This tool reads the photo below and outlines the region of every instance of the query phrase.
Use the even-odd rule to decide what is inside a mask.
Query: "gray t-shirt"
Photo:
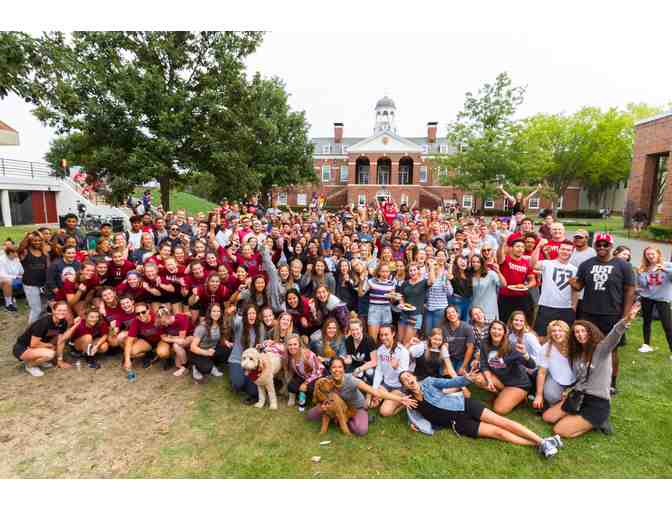
[[[337,390],[342,399],[351,407],[357,409],[361,409],[366,407],[366,402],[365,398],[357,386],[361,381],[353,376],[352,374],[344,374],[343,385]]]
[[[441,326],[444,338],[445,338],[448,344],[450,357],[453,359],[461,359],[465,357],[466,349],[468,344],[474,344],[474,337],[473,328],[467,323],[461,320],[456,329],[452,329],[446,320]]]
[[[200,325],[195,328],[194,335],[199,338],[199,347],[205,350],[215,348],[219,342],[221,338],[221,334],[219,326],[215,325],[212,326],[209,331],[205,325]]]

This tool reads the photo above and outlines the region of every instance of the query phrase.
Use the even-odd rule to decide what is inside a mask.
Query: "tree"
[[[521,130],[518,134],[516,144],[524,148],[520,166],[535,180],[545,181],[552,193],[553,198],[562,197],[569,186],[579,181],[591,194],[600,193],[626,178],[629,172],[632,150],[632,120],[629,114],[613,108],[604,112],[597,108],[585,108],[572,115],[554,114],[540,114],[526,119]]]
[[[244,58],[255,50],[263,35],[258,32],[101,32],[47,33],[36,39],[23,35],[25,52],[32,47],[41,60],[12,88],[36,104],[35,116],[57,129],[60,134],[80,133],[82,138],[70,149],[86,147],[86,153],[71,155],[69,160],[86,159],[96,166],[100,176],[115,177],[117,182],[125,182],[127,187],[155,179],[160,182],[162,205],[169,210],[169,194],[171,183],[184,179],[187,170],[219,164],[219,174],[226,173],[244,185],[245,157],[238,152],[246,128],[240,124],[245,96]],[[208,131],[214,121],[221,127],[216,132]]]
[[[0,99],[4,98],[11,92],[19,92],[20,85],[24,80],[26,76],[30,73],[31,65],[36,63],[36,57],[34,51],[34,47],[32,38],[20,32],[0,32]]]
[[[455,122],[448,125],[447,141],[458,149],[454,154],[437,158],[434,163],[434,167],[450,169],[444,183],[468,190],[484,199],[495,194],[497,185],[507,178],[520,182],[519,155],[519,148],[515,143],[518,126],[513,117],[519,105],[523,102],[525,87],[513,86],[508,73],[500,73],[493,84],[485,84],[475,95],[470,92],[466,94],[464,105]]]

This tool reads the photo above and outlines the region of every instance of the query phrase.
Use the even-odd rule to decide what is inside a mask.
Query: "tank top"
[[[26,255],[21,262],[24,269],[23,284],[29,286],[41,287],[45,286],[46,282],[47,258],[45,254],[38,257],[34,256],[29,249]]]

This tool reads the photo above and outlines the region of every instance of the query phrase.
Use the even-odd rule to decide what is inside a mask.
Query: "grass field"
[[[170,195],[170,207],[173,212],[180,208],[186,209],[188,215],[194,215],[199,212],[208,212],[218,205],[209,201],[186,192],[172,191]],[[159,189],[152,189],[152,202],[155,206],[161,203]],[[142,195],[142,190],[135,194],[139,199]]]
[[[116,355],[102,359],[102,370],[48,370],[43,378],[30,378],[11,355],[11,346],[26,320],[0,311],[0,324],[5,334],[0,337],[0,451],[0,478],[92,477],[119,478],[473,478],[672,478],[672,428],[669,421],[672,414],[672,362],[658,322],[654,327],[654,353],[641,354],[636,351],[641,341],[641,322],[636,322],[628,333],[628,344],[622,351],[622,372],[618,394],[613,401],[612,420],[616,433],[609,437],[596,432],[568,441],[557,457],[547,462],[531,448],[515,446],[491,440],[460,439],[447,429],[429,437],[410,431],[403,415],[375,420],[365,438],[349,438],[332,428],[325,436],[318,436],[319,423],[307,423],[295,408],[288,408],[282,398],[278,412],[243,406],[229,388],[226,378],[209,380],[206,385],[197,385],[186,377],[177,379],[156,365],[148,370],[139,369],[136,382],[127,382]],[[510,415],[544,436],[552,430],[527,406]],[[311,456],[321,456],[321,463],[311,463]],[[331,440],[328,446],[319,446],[320,440]],[[481,391],[473,391],[477,398],[486,398]]]

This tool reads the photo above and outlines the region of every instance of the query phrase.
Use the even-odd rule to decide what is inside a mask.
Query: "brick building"
[[[640,208],[644,210],[651,222],[659,222],[668,226],[672,226],[672,188],[669,184],[669,173],[672,168],[672,159],[669,155],[672,151],[672,111],[638,122],[635,126],[635,138],[631,173],[629,179],[626,203],[626,224],[630,223],[630,218],[635,211]]]
[[[453,201],[462,207],[470,209],[475,203],[476,197],[456,187],[441,185],[442,176],[438,170],[432,168],[432,161],[438,155],[449,154],[454,150],[445,139],[437,136],[438,122],[428,122],[425,136],[403,137],[398,134],[396,125],[397,109],[393,100],[386,96],[376,103],[374,110],[375,116],[373,134],[368,137],[345,137],[343,123],[335,123],[332,137],[313,138],[314,149],[313,162],[319,184],[311,186],[297,186],[285,189],[278,189],[274,192],[278,205],[303,206],[310,205],[313,196],[323,196],[328,206],[341,206],[347,204],[370,204],[382,197],[390,197],[398,203],[415,204],[424,208],[432,208]],[[571,210],[578,209],[580,189],[572,186],[559,203],[560,208]],[[482,209],[504,209],[504,199],[499,196],[485,201]],[[552,205],[545,200],[534,198],[529,205],[530,213]]]

